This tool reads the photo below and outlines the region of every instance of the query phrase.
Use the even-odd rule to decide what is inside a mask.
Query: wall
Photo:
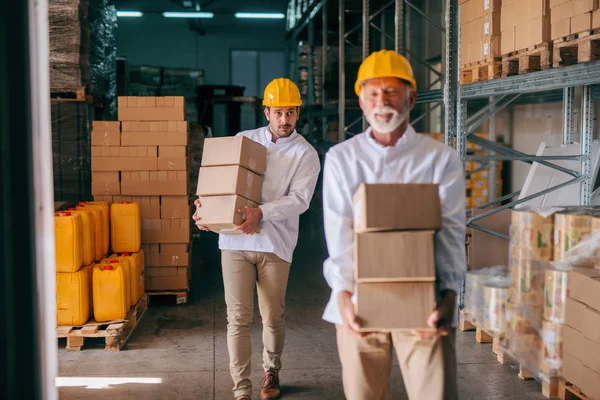
[[[158,15],[145,15],[141,18],[120,18],[117,36],[118,55],[126,57],[130,65],[150,65],[202,69],[205,71],[205,83],[210,84],[230,84],[230,50],[238,49],[285,50],[286,46],[284,37],[285,25],[284,21],[239,21],[223,18],[201,21],[207,35],[201,36],[189,30],[187,21],[183,19],[168,19]]]

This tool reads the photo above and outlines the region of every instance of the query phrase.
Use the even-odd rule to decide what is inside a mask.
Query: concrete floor
[[[121,353],[106,353],[100,340],[94,345],[87,342],[81,352],[65,352],[63,340],[59,341],[59,376],[84,378],[80,380],[63,379],[62,384],[78,386],[63,386],[59,387],[60,399],[209,399],[232,399],[226,342],[226,315],[215,234],[203,234],[194,250],[194,258],[199,262],[194,265],[191,297],[188,305],[179,306],[158,302],[153,303]],[[281,375],[283,399],[343,399],[339,363],[336,350],[334,327],[320,319],[330,291],[321,274],[322,262],[326,253],[323,242],[319,213],[309,211],[302,219],[303,233],[297,249],[289,283],[287,302],[287,335]],[[457,343],[460,399],[543,399],[540,385],[535,381],[524,382],[517,377],[517,372],[512,366],[498,364],[489,344],[481,345],[475,342],[474,332],[457,333]],[[261,323],[257,309],[253,329],[253,380],[255,384],[254,398],[259,399],[258,387],[262,375],[261,364]],[[104,386],[88,378],[155,378],[152,383],[114,383],[107,388],[86,388],[85,385]],[[407,399],[398,369],[391,383],[392,399]]]

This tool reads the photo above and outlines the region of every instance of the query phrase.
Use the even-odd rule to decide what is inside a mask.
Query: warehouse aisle
[[[118,353],[105,353],[101,343],[96,347],[85,346],[81,352],[66,352],[62,340],[59,349],[61,385],[60,399],[104,399],[109,396],[114,399],[181,399],[224,400],[231,399],[231,382],[228,371],[225,309],[215,234],[205,234],[193,251],[204,261],[193,267],[193,292],[190,303],[184,307],[153,303],[124,350]],[[287,299],[287,336],[281,376],[284,399],[343,399],[339,363],[335,346],[334,328],[321,320],[321,314],[328,298],[329,290],[321,275],[321,265],[326,253],[323,242],[321,218],[319,212],[309,211],[302,219],[301,237],[292,271]],[[539,383],[520,381],[514,368],[497,364],[490,345],[475,344],[474,332],[459,333],[457,339],[460,399],[543,399]],[[253,332],[253,376],[256,388],[254,398],[258,399],[258,387],[261,377],[260,319],[256,310]],[[398,369],[392,384],[393,399],[406,399]],[[108,383],[110,388],[102,387]]]

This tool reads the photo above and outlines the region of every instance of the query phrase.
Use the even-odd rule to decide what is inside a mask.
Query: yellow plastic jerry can
[[[93,294],[94,316],[96,321],[103,322],[125,319],[128,311],[127,304],[126,282],[125,277],[124,270],[118,259],[112,259],[109,263],[101,264],[95,264],[93,272]]]
[[[94,261],[99,261],[105,254],[103,253],[104,249],[103,238],[104,234],[103,225],[102,212],[99,208],[95,207],[85,207],[82,205],[78,205],[76,209],[80,211],[88,211],[93,221],[94,235],[93,233],[94,241]]]
[[[56,212],[54,219],[55,246],[56,266],[56,272],[75,272],[83,265],[83,225],[81,215],[68,212]]]
[[[143,249],[140,249],[140,251],[136,253],[138,257],[140,267],[140,271],[141,275],[140,274],[139,289],[139,294],[138,294],[140,298],[144,296],[145,290],[145,258]]]
[[[139,251],[141,247],[141,223],[140,208],[138,203],[122,202],[124,203],[115,203],[111,204],[111,243],[113,252],[118,253],[129,252],[134,253]]]
[[[139,269],[137,259],[132,256],[131,253],[122,253],[118,254],[112,254],[109,259],[119,259],[122,264],[128,263],[129,267],[129,280],[130,288],[129,292],[130,296],[130,305],[132,306],[136,304],[139,299],[138,295],[139,289]]]
[[[89,266],[82,268],[75,272],[57,272],[56,277],[56,307],[57,325],[83,325],[90,319],[90,289]]]
[[[125,290],[126,292],[126,303],[127,311],[132,306],[131,287],[131,278],[133,274],[132,267],[129,261],[126,257],[120,257],[113,254],[108,258],[104,258],[101,260],[101,264],[105,264],[114,263],[116,259],[121,266],[123,270],[124,277],[126,284]]]
[[[83,229],[82,233],[83,245],[83,253],[82,257],[83,261],[83,265],[90,265],[95,259],[95,232],[93,215],[91,210],[73,208],[69,208],[69,212],[73,214],[77,214],[81,215],[82,219],[82,223]]]
[[[110,244],[109,217],[109,208],[107,203],[103,202],[80,202],[77,207],[91,208],[95,208],[99,210],[101,215],[102,223],[102,234],[101,238],[102,242],[102,256],[108,254]]]

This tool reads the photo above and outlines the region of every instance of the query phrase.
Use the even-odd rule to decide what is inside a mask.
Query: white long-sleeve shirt
[[[361,183],[438,183],[442,209],[442,226],[435,236],[436,289],[439,297],[441,291],[449,289],[457,293],[466,273],[465,238],[465,187],[462,163],[457,155],[450,147],[419,134],[410,126],[394,147],[384,147],[373,139],[371,129],[331,148],[326,155],[324,168],[323,189],[324,224],[329,257],[324,264],[324,275],[332,291],[330,300],[322,317],[328,322],[342,324],[338,302],[338,294],[343,291],[354,293],[354,258],[353,195]]]
[[[291,263],[293,253],[297,243],[299,226],[299,216],[307,210],[313,195],[320,171],[320,162],[318,154],[311,144],[295,131],[288,137],[279,139],[274,143],[268,126],[259,129],[240,132],[236,136],[245,136],[259,143],[267,148],[267,160],[261,195],[261,207],[263,216],[260,228],[260,233],[251,235],[231,234],[221,234],[219,238],[219,247],[223,250],[253,251],[273,253],[282,259]]]

